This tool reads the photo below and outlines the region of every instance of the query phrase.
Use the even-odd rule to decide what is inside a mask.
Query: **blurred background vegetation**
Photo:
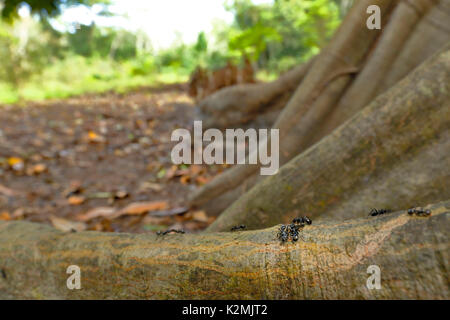
[[[237,64],[241,63],[243,55],[249,57],[258,70],[257,77],[261,80],[269,80],[318,53],[330,37],[351,5],[352,0],[275,0],[269,3],[256,4],[249,0],[229,0],[222,5],[233,14],[233,23],[217,23],[211,32],[199,32],[195,43],[186,43],[180,38],[169,47],[154,49],[151,40],[144,31],[130,31],[119,27],[77,23],[63,31],[54,27],[54,22],[65,8],[76,6],[92,7],[100,4],[102,9],[95,14],[107,17],[114,16],[108,8],[115,0],[0,0],[1,15],[0,26],[0,103],[12,103],[23,100],[39,100],[51,98],[61,98],[79,94],[112,90],[122,92],[139,87],[187,81],[191,72],[199,65],[211,69],[222,67],[230,60]],[[18,14],[25,6],[30,14],[24,15]]]

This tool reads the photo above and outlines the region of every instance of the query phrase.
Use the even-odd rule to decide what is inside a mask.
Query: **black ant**
[[[410,215],[417,214],[415,215],[423,216],[427,216],[431,215],[431,210],[427,209],[427,210],[422,209],[424,208],[418,207],[414,207],[409,209],[408,208],[407,213]]]
[[[285,225],[281,225],[277,234],[277,238],[283,242],[285,242],[289,240],[289,238],[294,242],[298,241],[299,237],[299,230],[305,226],[305,224],[309,224],[308,225],[312,224],[312,220],[305,216],[303,217],[298,217],[293,219],[291,224]]]
[[[383,214],[392,212],[392,210],[388,209],[377,209],[373,208],[373,210],[372,208],[369,214],[369,216],[374,216],[381,215]]]
[[[288,229],[286,225],[281,225],[277,234],[278,240],[279,238],[282,242],[286,242],[288,240],[289,236]]]
[[[184,230],[170,229],[169,229],[165,231],[164,232],[160,231],[157,232],[157,235],[165,235],[169,233],[173,233],[171,232],[183,234],[186,232]]]
[[[291,238],[293,242],[299,241],[298,240],[299,232],[300,227],[304,227],[299,225],[294,224],[290,224],[289,226],[288,224],[289,235]]]
[[[305,216],[303,217],[298,217],[293,219],[292,222],[294,224],[302,224],[304,225],[305,223],[309,225],[313,224],[312,223],[312,221],[309,217]]]
[[[244,225],[237,225],[239,226],[235,226],[231,228],[231,231],[236,231],[240,229],[244,229],[247,227]]]

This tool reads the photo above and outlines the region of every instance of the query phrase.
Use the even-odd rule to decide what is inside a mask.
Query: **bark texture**
[[[361,211],[362,218],[336,223],[315,223],[302,229],[302,239],[295,243],[281,243],[276,237],[278,225],[265,230],[194,235],[168,235],[164,236],[103,233],[96,232],[64,233],[45,225],[23,222],[0,222],[0,298],[51,299],[115,299],[122,298],[145,299],[433,299],[449,299],[449,227],[450,201],[429,206],[433,214],[429,217],[409,216],[405,211],[369,218]],[[66,287],[67,269],[72,264],[81,268],[81,290],[70,290]],[[366,286],[368,276],[367,267],[376,264],[381,270],[381,290],[369,290]]]
[[[294,91],[306,74],[312,63],[313,59],[310,61],[287,72],[276,80],[269,83],[241,84],[225,88],[211,95],[200,101],[197,110],[197,118],[202,121],[205,128],[236,128],[249,123],[250,121],[255,122],[255,118],[259,118],[271,113],[277,116],[279,112],[292,95]],[[268,123],[269,127],[274,123]]]

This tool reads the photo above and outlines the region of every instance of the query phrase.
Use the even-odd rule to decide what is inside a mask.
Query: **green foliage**
[[[109,58],[105,59],[97,57],[93,57],[89,58],[77,55],[69,55],[64,59],[56,61],[47,67],[39,74],[35,74],[25,83],[19,88],[0,82],[0,103],[11,103],[21,100],[40,100],[54,98],[64,98],[85,93],[99,93],[111,90],[122,92],[144,86],[155,85],[187,81],[187,76],[174,72],[157,73],[153,72],[143,74],[138,71],[134,71],[130,66],[137,62],[133,60],[125,62],[117,62]]]
[[[198,35],[197,41],[194,47],[195,51],[199,53],[202,53],[207,51],[207,41],[206,36],[204,32],[200,32]]]
[[[340,22],[340,11],[336,1],[326,0],[276,0],[273,5],[255,5],[249,0],[234,0],[227,8],[234,13],[235,20],[229,44],[231,50],[238,48],[246,53],[251,53],[258,61],[259,66],[269,68],[275,71],[282,71],[308,59],[313,55],[319,52],[320,48],[324,46]]]
[[[13,20],[22,1],[7,1],[2,16],[10,20],[0,21],[0,102],[11,102],[23,99],[42,99],[67,96],[88,92],[101,92],[107,90],[125,90],[139,86],[187,80],[190,73],[199,65],[211,69],[221,68],[229,61],[240,64],[244,55],[255,62],[259,70],[257,74],[261,79],[272,80],[280,73],[308,59],[315,54],[326,44],[352,0],[277,0],[270,4],[256,5],[250,0],[230,0],[226,7],[234,14],[234,21],[230,26],[225,23],[216,25],[212,34],[200,32],[195,43],[189,45],[179,41],[168,48],[154,52],[150,41],[142,31],[134,32],[108,27],[99,27],[93,23],[89,25],[81,25],[72,32],[59,32],[53,29],[48,18],[59,13],[62,8],[72,4],[89,5],[109,2],[104,0],[26,0],[33,13],[38,13],[42,18],[31,17]],[[108,14],[107,9],[101,14]]]
[[[19,86],[25,81],[35,74],[39,74],[51,60],[53,56],[54,44],[49,40],[54,36],[47,31],[38,23],[32,19],[26,19],[11,25],[0,22],[0,59],[1,63],[0,74],[0,81],[3,81],[13,86]]]
[[[251,60],[255,61],[259,59],[259,57],[267,48],[267,43],[277,42],[281,42],[281,36],[275,28],[263,26],[261,22],[259,22],[254,25],[238,33],[229,40],[229,49],[238,51],[240,53],[244,56],[248,56]]]
[[[144,55],[137,57],[137,58],[127,62],[128,75],[132,76],[142,75],[148,75],[154,73],[156,70],[156,66],[155,59],[153,56],[149,55]]]
[[[1,18],[9,22],[18,17],[18,10],[24,3],[28,4],[31,10],[31,13],[40,15],[42,18],[46,18],[50,16],[54,16],[60,14],[62,6],[66,6],[67,7],[75,5],[82,5],[91,6],[95,4],[108,4],[111,2],[108,0],[8,0],[4,2],[3,9],[1,13]]]

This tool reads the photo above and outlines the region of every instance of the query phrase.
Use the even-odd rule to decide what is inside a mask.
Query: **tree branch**
[[[448,263],[449,243],[448,235],[449,225],[450,201],[427,207],[433,211],[430,217],[409,216],[405,211],[374,217],[368,217],[336,223],[315,223],[302,229],[299,242],[281,243],[276,236],[278,225],[265,230],[191,235],[170,234],[166,236],[104,233],[95,232],[63,233],[48,226],[26,222],[0,222],[0,298],[29,298],[98,299],[127,298],[160,299],[338,299],[346,298],[369,299],[377,298],[402,299],[449,299]],[[68,290],[66,268],[75,264],[81,268],[81,290]],[[365,286],[369,275],[366,270],[372,264],[381,268],[381,290],[370,290]]]

